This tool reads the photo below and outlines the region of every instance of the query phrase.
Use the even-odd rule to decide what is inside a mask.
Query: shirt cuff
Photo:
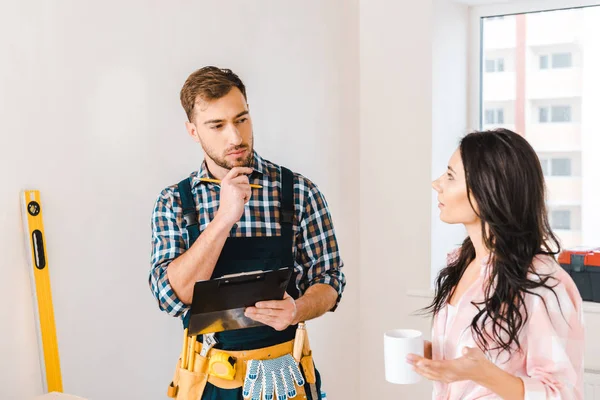
[[[159,305],[162,310],[166,312],[170,315],[175,317],[179,317],[190,308],[178,298],[169,282],[166,272],[158,279],[159,294],[158,292]]]
[[[334,312],[337,308],[341,300],[343,290],[341,282],[337,277],[333,276],[323,276],[315,279],[311,282],[310,286],[317,284],[325,284],[331,286],[338,294],[335,305],[328,311]]]

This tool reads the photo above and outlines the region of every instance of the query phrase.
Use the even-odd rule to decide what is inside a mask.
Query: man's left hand
[[[284,330],[295,322],[297,311],[296,304],[293,298],[286,293],[283,300],[265,301],[256,303],[254,307],[248,307],[245,311],[245,316],[259,322],[272,327],[278,331],[282,331]]]

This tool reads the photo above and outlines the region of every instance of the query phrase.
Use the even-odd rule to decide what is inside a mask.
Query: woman
[[[425,358],[409,354],[408,361],[420,375],[434,381],[434,399],[583,399],[583,369],[584,333],[581,297],[572,279],[554,260],[560,246],[549,225],[545,203],[544,178],[537,155],[525,139],[516,133],[504,129],[469,134],[461,140],[459,148],[452,156],[446,173],[432,183],[437,192],[441,219],[448,224],[463,223],[468,234],[461,247],[449,255],[446,268],[441,271],[436,281],[436,293],[433,302],[426,310],[434,315],[432,343],[426,343]]]

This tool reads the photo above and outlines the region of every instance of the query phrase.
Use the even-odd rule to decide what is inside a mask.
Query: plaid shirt
[[[326,201],[316,185],[301,175],[294,173],[294,199],[295,209],[293,254],[297,274],[296,285],[301,295],[312,285],[321,283],[330,285],[337,291],[338,297],[335,307],[339,304],[345,285],[345,276],[341,270],[343,263],[340,257],[334,230]],[[157,300],[160,309],[175,317],[184,316],[190,308],[176,296],[169,282],[166,271],[169,264],[186,251],[190,244],[182,213],[181,198],[176,184],[163,190],[156,201],[152,218],[152,249],[149,282],[152,293]],[[234,225],[230,233],[231,237],[279,236],[281,232],[279,221],[281,180],[281,171],[279,167],[254,153],[253,172],[250,176],[250,183],[262,185],[262,189],[253,189],[252,195],[239,222]],[[199,179],[210,177],[204,161],[201,168],[190,175],[192,190],[199,217],[199,228],[201,233],[213,219],[219,207],[219,186],[211,183],[202,183]]]
[[[539,288],[533,290],[546,301],[547,310],[539,296],[532,294],[525,294],[525,302],[528,313],[528,320],[519,334],[522,352],[513,351],[509,360],[507,353],[492,349],[485,355],[499,368],[522,379],[524,383],[525,400],[583,400],[583,384],[584,328],[582,302],[578,289],[569,275],[549,256],[537,256],[533,262],[534,269],[541,274],[549,274],[553,278],[547,282],[555,289],[556,297],[549,289]],[[454,317],[448,321],[448,304],[434,318],[432,338],[433,360],[458,358],[462,356],[462,350],[465,346],[476,347],[475,340],[470,327],[471,322],[478,310],[474,304],[484,300],[484,284],[489,278],[489,264],[484,260],[478,280],[465,292],[455,307]],[[449,384],[434,382],[434,400],[446,400],[499,399],[497,395],[471,381],[460,381]],[[457,250],[449,254],[449,262],[459,255]],[[538,279],[535,275],[531,274],[529,279]]]

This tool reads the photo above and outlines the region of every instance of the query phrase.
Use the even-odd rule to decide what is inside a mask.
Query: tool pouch
[[[302,368],[303,373],[307,383],[312,384],[316,384],[316,378],[315,369],[312,356],[311,350],[308,355],[304,355],[301,359],[300,364]]]
[[[180,400],[200,400],[204,391],[208,378],[208,376],[205,370],[206,358],[202,357],[198,354],[196,354],[193,371],[181,368],[181,359],[178,361],[173,380],[169,386],[167,393],[168,397]]]
[[[314,365],[312,354],[308,338],[308,333],[306,331],[302,353],[302,356],[299,363],[306,382],[304,387],[306,394],[308,400],[322,400],[321,391],[321,384],[320,377],[317,372]]]

